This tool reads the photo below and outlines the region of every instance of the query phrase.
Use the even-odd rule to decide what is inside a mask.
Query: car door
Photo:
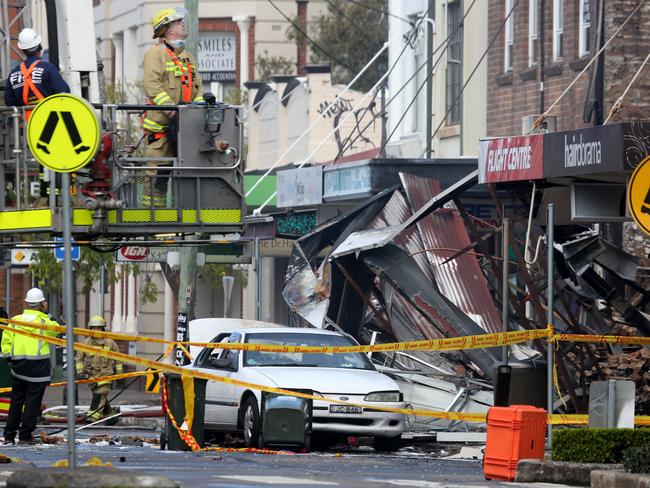
[[[232,430],[236,429],[238,403],[234,400],[234,385],[214,380],[209,380],[206,385],[205,414],[205,423],[214,428],[225,430]],[[238,352],[216,347],[214,348],[206,348],[198,355],[194,366],[202,372],[227,378],[231,378],[236,375],[239,368],[238,361]],[[218,335],[212,342],[218,343],[239,342],[242,334],[234,333],[226,333]],[[228,360],[228,366],[224,366],[224,360]]]

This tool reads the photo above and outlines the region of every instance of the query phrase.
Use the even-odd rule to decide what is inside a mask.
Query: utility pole
[[[178,291],[177,340],[187,341],[189,337],[189,321],[195,317],[194,310],[196,291],[197,258],[198,250],[197,246],[182,246],[180,250],[180,281]],[[185,0],[185,6],[187,13],[185,20],[188,33],[186,49],[196,57],[198,50],[198,0]],[[181,351],[177,349],[176,354],[176,364],[181,365],[189,363],[189,358],[185,357]]]
[[[426,147],[426,158],[429,159],[432,157],[432,131],[433,123],[432,119],[433,115],[433,47],[435,9],[435,0],[428,0],[428,7],[426,15],[431,21],[427,23],[427,70],[426,74],[427,78],[426,109],[426,136],[427,140]]]
[[[198,26],[199,22],[198,11],[198,0],[185,0],[185,8],[187,11],[187,17],[185,18],[185,22],[188,34],[186,41],[186,48],[195,58],[198,58]]]

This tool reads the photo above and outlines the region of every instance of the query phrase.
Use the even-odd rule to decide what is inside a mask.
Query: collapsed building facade
[[[460,178],[448,182],[446,161],[419,161],[424,171],[410,160],[393,185],[296,241],[283,292],[295,325],[338,328],[364,343],[418,340],[502,332],[503,259],[509,259],[508,330],[547,328],[547,251],[546,206],[553,202],[557,212],[554,229],[553,315],[555,331],[565,333],[650,336],[650,281],[647,277],[648,255],[636,256],[624,250],[620,229],[628,218],[625,201],[627,181],[632,171],[650,154],[650,123],[635,122],[579,130],[481,141],[480,159]],[[491,389],[504,358],[501,347],[451,352],[431,351],[374,355],[373,359],[390,373],[399,373],[405,393],[413,404],[441,410],[484,411],[493,399]],[[593,380],[626,378],[637,384],[637,414],[650,413],[650,355],[644,347],[567,342],[558,344],[555,366],[558,377],[556,411],[586,413],[588,406],[588,386]],[[509,360],[513,370],[510,401],[546,406],[546,341],[534,341],[509,348]],[[511,222],[507,256],[501,252],[505,217]],[[476,202],[482,200],[492,210],[482,215]],[[440,395],[418,390],[418,385],[439,390]],[[528,159],[516,163],[517,153]],[[319,261],[318,256],[325,251],[326,259]]]

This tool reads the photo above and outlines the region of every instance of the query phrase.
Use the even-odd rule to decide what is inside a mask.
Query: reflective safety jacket
[[[197,68],[197,64],[193,56],[187,51],[183,49],[174,49],[164,42],[151,48],[145,53],[143,66],[144,74],[144,91],[147,99],[147,103],[155,105],[177,105],[194,102],[203,102],[202,80]],[[166,111],[148,111],[143,122],[143,128],[149,132],[163,133],[170,122]]]
[[[3,355],[9,359],[12,376],[30,382],[50,382],[51,376],[50,351],[50,345],[45,341],[16,333],[10,330],[3,330],[1,345]],[[14,316],[12,320],[23,322],[32,322],[40,324],[60,325],[46,314],[37,310],[25,309],[22,314]],[[51,337],[55,337],[59,332],[40,329],[14,324],[8,324],[12,329],[23,330],[35,334]]]
[[[110,358],[95,354],[79,351],[77,355],[75,367],[77,374],[85,373],[90,377],[98,377],[122,373],[123,367],[122,363]],[[102,349],[115,352],[120,352],[119,348],[115,341],[109,338],[102,338],[88,337],[84,340],[84,344],[94,347],[102,348]],[[103,382],[98,380],[97,384],[100,385],[107,383],[111,383],[111,381]]]

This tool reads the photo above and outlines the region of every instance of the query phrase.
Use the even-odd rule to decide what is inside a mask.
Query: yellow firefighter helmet
[[[169,8],[163,9],[157,12],[152,19],[152,25],[154,33],[153,38],[155,39],[161,37],[164,31],[164,28],[175,21],[184,19],[187,13],[187,11],[183,8],[177,7],[179,8]]]

